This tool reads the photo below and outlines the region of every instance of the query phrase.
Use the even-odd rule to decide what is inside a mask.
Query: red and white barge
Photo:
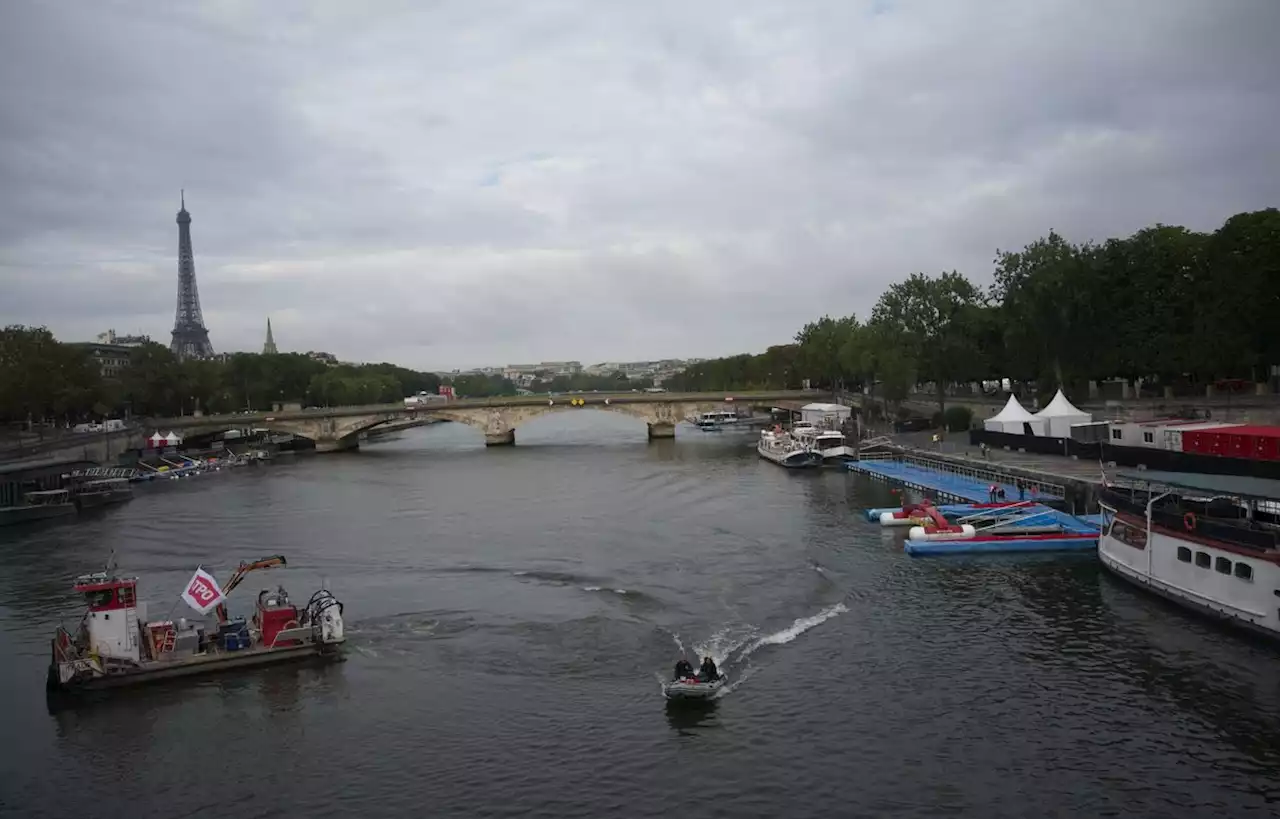
[[[204,571],[199,569],[181,596],[202,617],[148,620],[147,604],[138,600],[138,579],[107,571],[80,576],[74,583],[74,592],[83,595],[87,609],[75,633],[59,626],[53,639],[46,688],[55,693],[138,685],[155,681],[321,657],[335,658],[344,642],[343,605],[325,588],[315,592],[304,606],[294,606],[283,587],[259,592],[251,617],[227,618],[226,597],[249,571],[286,564],[283,556],[241,564],[228,583],[221,587]]]

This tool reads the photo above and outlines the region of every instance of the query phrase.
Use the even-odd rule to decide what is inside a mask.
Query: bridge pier
[[[354,450],[359,448],[358,435],[352,434],[340,438],[332,439],[319,439],[315,440],[315,451],[318,453],[324,453]]]
[[[486,447],[499,446],[510,446],[515,444],[515,429],[509,429],[503,432],[493,433],[485,433],[485,443]]]
[[[647,423],[648,435],[649,440],[662,439],[670,439],[675,438],[675,424],[665,422]]]

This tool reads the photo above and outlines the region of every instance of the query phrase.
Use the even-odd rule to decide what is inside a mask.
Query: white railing
[[[1066,494],[1065,489],[1062,485],[1034,479],[1022,478],[994,470],[906,452],[901,457],[903,461],[936,471],[952,474],[986,483],[1003,485],[1020,481],[1033,494],[1057,498],[1065,498]]]

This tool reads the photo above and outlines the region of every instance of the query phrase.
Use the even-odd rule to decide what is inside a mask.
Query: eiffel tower
[[[214,354],[202,316],[195,275],[193,254],[190,233],[191,218],[185,207],[185,196],[183,191],[180,211],[176,220],[179,227],[179,276],[175,324],[172,331],[171,352],[180,359],[206,357]]]

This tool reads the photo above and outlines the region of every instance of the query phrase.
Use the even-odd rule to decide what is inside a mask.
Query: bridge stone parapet
[[[182,430],[189,434],[252,427],[259,427],[312,439],[318,451],[329,452],[358,447],[359,433],[385,425],[403,424],[407,420],[433,417],[465,424],[482,432],[487,445],[508,445],[515,442],[515,429],[525,422],[549,413],[589,409],[610,411],[629,415],[645,422],[651,438],[672,438],[677,424],[693,414],[723,408],[729,398],[739,406],[767,408],[784,400],[829,401],[829,395],[816,391],[775,391],[771,392],[711,393],[654,393],[584,394],[470,399],[405,406],[398,404],[358,407],[316,408],[221,416],[189,416],[171,419],[154,419],[144,422],[146,428]]]
[[[572,397],[547,399],[545,404],[533,406],[504,406],[480,408],[432,408],[428,411],[431,415],[470,426],[482,432],[487,446],[511,445],[515,443],[515,430],[524,423],[549,414],[590,409],[616,412],[634,417],[646,423],[650,439],[673,438],[676,424],[694,414],[714,410],[724,406],[722,402],[701,402],[675,401],[632,403],[616,403],[606,399],[588,402],[584,398]]]

